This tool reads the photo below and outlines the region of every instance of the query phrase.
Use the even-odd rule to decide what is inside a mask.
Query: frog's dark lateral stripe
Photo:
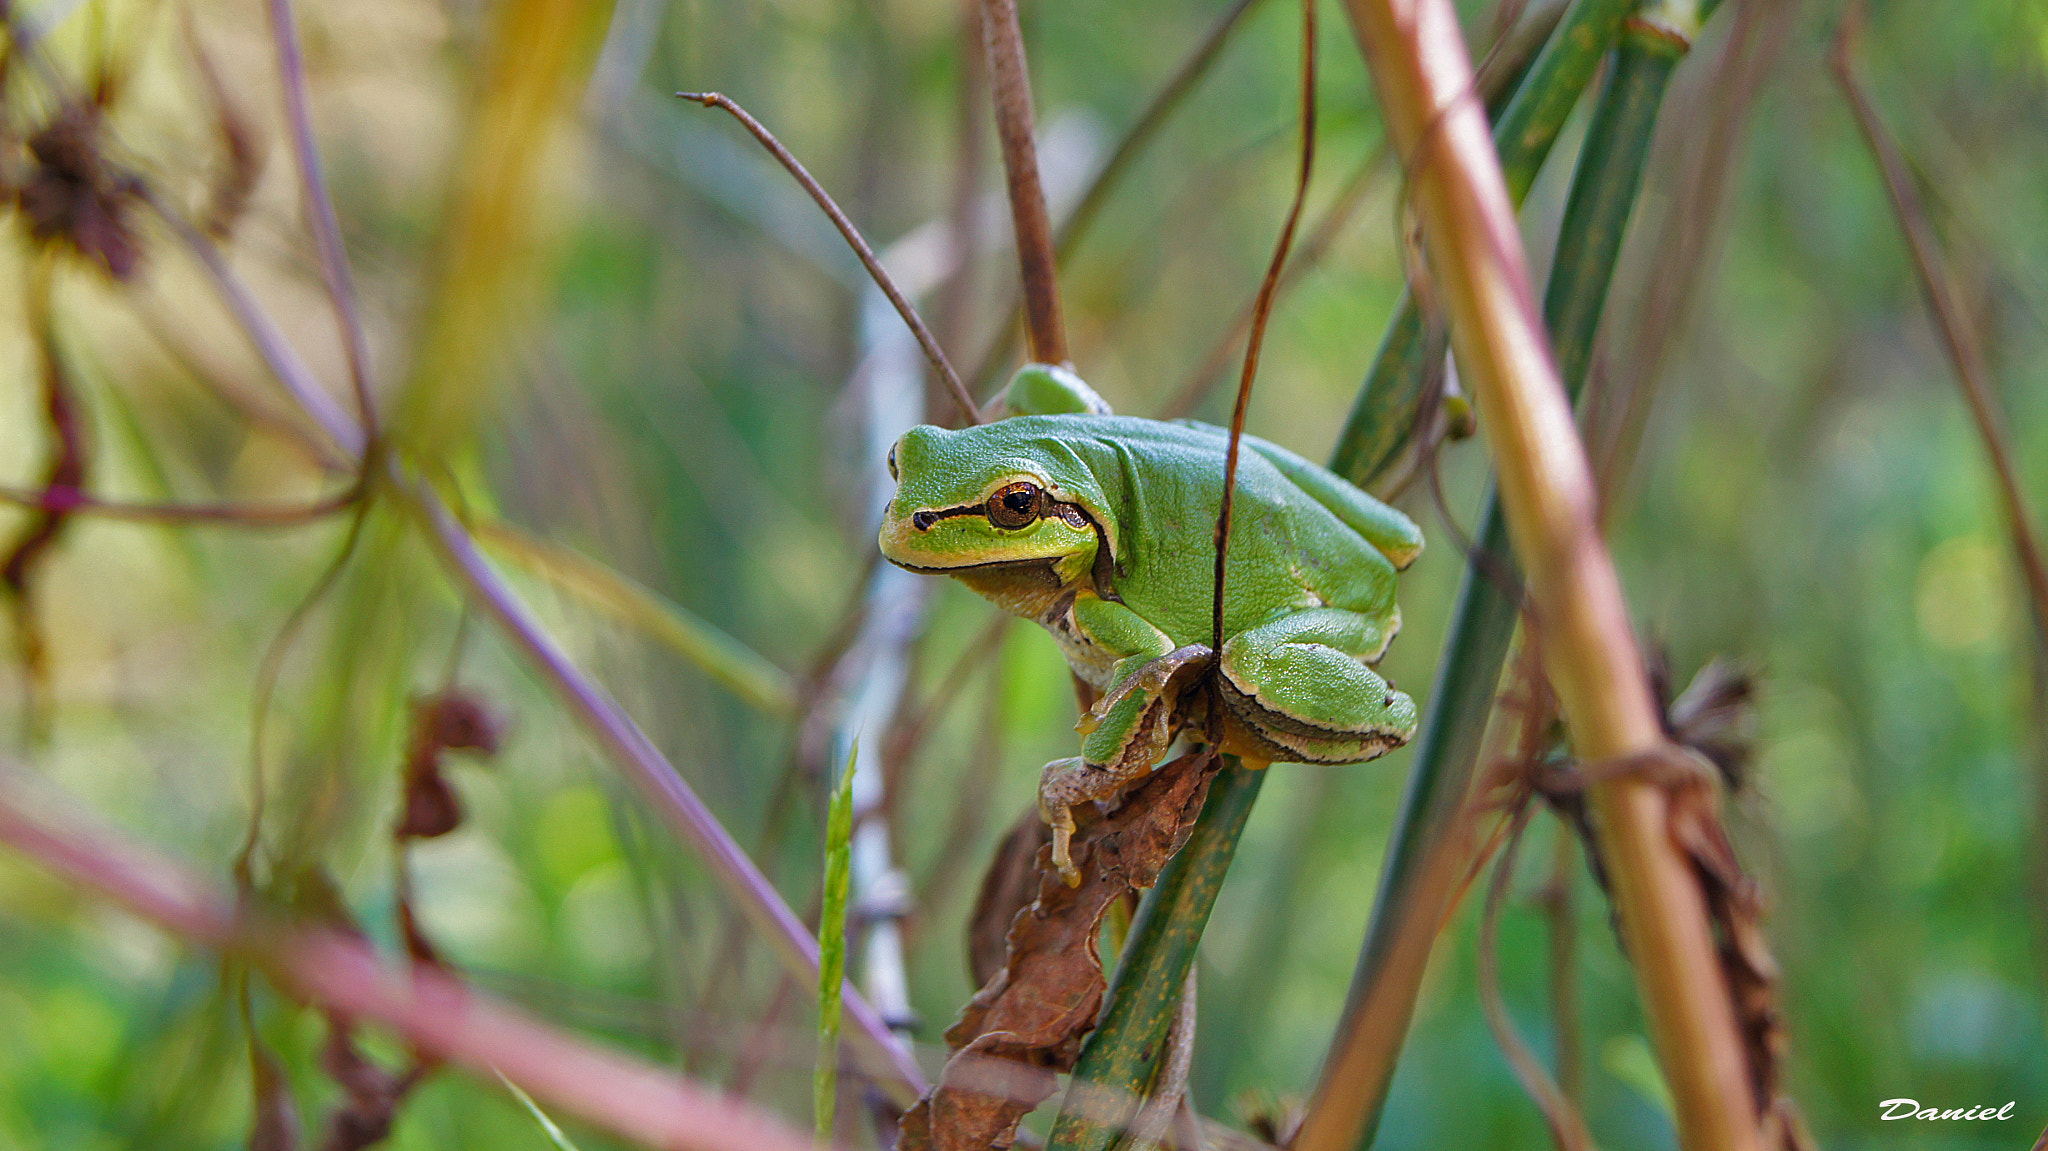
[[[914,527],[920,530],[928,530],[930,526],[940,520],[965,515],[978,515],[986,518],[986,503],[978,503],[935,510],[922,510],[913,514],[911,518]]]
[[[1279,753],[1273,756],[1274,761],[1332,765],[1361,762],[1376,758],[1408,742],[1401,731],[1386,727],[1346,730],[1321,726],[1266,708],[1225,675],[1218,678],[1224,704],[1244,728],[1238,733]],[[1350,751],[1336,750],[1347,745]]]
[[[1052,501],[1048,515],[1039,518],[1060,517],[1074,528],[1089,527],[1097,535],[1098,547],[1090,577],[1097,593],[1103,599],[1119,603],[1124,602],[1114,589],[1115,558],[1107,532],[1084,507],[1076,503]],[[983,502],[939,509],[921,510],[911,516],[913,527],[920,531],[928,530],[939,520],[963,516],[979,516],[987,520],[987,503]],[[1041,562],[1036,560],[1018,561],[997,560],[974,564],[945,567],[922,567],[894,561],[907,570],[931,574],[942,574],[1021,563]]]

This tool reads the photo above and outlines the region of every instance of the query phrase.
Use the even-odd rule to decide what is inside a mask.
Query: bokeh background
[[[853,683],[821,681],[871,577],[882,449],[905,425],[949,411],[887,381],[903,341],[830,226],[735,124],[670,93],[721,89],[771,125],[914,284],[962,371],[1016,362],[995,345],[1015,290],[992,142],[958,2],[563,4],[564,51],[532,62],[557,130],[498,138],[509,73],[492,62],[521,6],[379,0],[299,8],[312,117],[360,291],[374,384],[392,428],[476,517],[501,519],[619,571],[754,652],[711,675],[645,619],[605,611],[501,551],[509,575],[586,669],[617,694],[801,913],[815,914],[833,726]],[[2043,716],[2029,709],[2028,617],[1984,453],[1935,338],[1876,172],[1826,66],[1833,4],[1730,0],[1678,72],[1612,299],[1595,385],[1655,392],[1612,508],[1614,542],[1636,621],[1681,682],[1717,655],[1757,673],[1754,770],[1730,817],[1768,898],[1791,1035],[1790,1089],[1827,1147],[2022,1147],[2048,1122]],[[324,876],[371,937],[392,945],[399,876],[390,845],[409,699],[459,681],[502,721],[503,752],[450,770],[468,813],[460,830],[408,849],[412,899],[434,941],[468,977],[566,1025],[675,1063],[807,1124],[813,1006],[486,621],[472,615],[403,516],[373,513],[350,544],[350,516],[284,530],[75,520],[32,581],[45,666],[24,659],[14,618],[0,669],[0,751],[97,817],[225,882],[252,819],[252,769],[267,780],[262,836],[272,869]],[[301,503],[344,482],[264,417],[288,407],[173,231],[132,204],[133,271],[33,238],[17,204],[0,263],[0,484],[35,489],[52,451],[41,381],[54,354],[83,413],[91,491],[137,502]],[[222,242],[233,268],[344,407],[349,373],[299,197],[269,26],[254,1],[17,3],[3,97],[10,188],[27,179],[30,134],[101,87],[105,153],[194,218],[239,179],[249,194]],[[233,970],[0,855],[0,1146],[241,1147],[251,1130],[248,1044]],[[1256,287],[1291,188],[1297,10],[1262,3],[1126,180],[1062,271],[1075,365],[1123,413],[1157,413],[1192,386]],[[1856,56],[1917,177],[1973,320],[2036,512],[2048,490],[2048,14],[2035,3],[1874,4]],[[1359,768],[1275,770],[1212,919],[1203,962],[1196,1102],[1223,1119],[1282,1110],[1307,1094],[1349,981],[1406,767],[1407,752]],[[956,587],[934,586],[913,625],[905,713],[930,717],[913,753],[889,744],[886,817],[912,898],[902,926],[922,1057],[968,994],[964,923],[995,840],[1031,806],[1039,764],[1072,751],[1073,696],[1054,646]],[[1249,429],[1314,457],[1327,455],[1403,283],[1408,248],[1367,76],[1338,9],[1325,5],[1316,213],[1354,188],[1352,213],[1275,312]],[[1025,7],[1045,165],[1057,208],[1082,185],[1221,9],[1215,4],[1083,5]],[[1476,1006],[1473,899],[1443,936],[1378,1146],[1528,1145],[1546,1138]],[[1592,1130],[1611,1145],[1673,1146],[1668,1110],[1602,898],[1573,870],[1583,1089]],[[1423,483],[1402,496],[1432,539],[1401,592],[1406,628],[1385,666],[1411,692],[1429,684],[1459,572],[1484,469],[1478,440],[1442,452],[1440,506]],[[496,1086],[441,1074],[401,1109],[392,1147],[541,1147],[547,1136]],[[1506,993],[1524,1035],[1546,1051],[1555,1035],[1545,914],[1556,829],[1538,826],[1502,925]],[[317,1065],[321,1023],[257,984],[248,1017],[283,1060],[310,1130],[337,1094]],[[1878,1101],[1902,1095],[1945,1107],[2018,1101],[2009,1124],[1879,1123]],[[1540,274],[1579,134],[1572,127],[1523,214]],[[527,173],[511,224],[477,215],[474,179],[502,167]],[[497,310],[473,348],[444,319],[468,275]],[[461,231],[481,229],[491,260],[450,271]],[[754,669],[767,695],[735,693],[730,668]],[[1491,8],[1460,4],[1473,36],[1493,26]],[[16,540],[30,516],[5,506],[0,541]]]

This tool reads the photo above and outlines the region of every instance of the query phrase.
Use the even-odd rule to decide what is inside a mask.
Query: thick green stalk
[[[1406,923],[1432,931],[1444,912],[1421,883],[1428,851],[1450,833],[1473,778],[1481,741],[1517,618],[1522,582],[1511,558],[1506,523],[1496,496],[1488,492],[1474,562],[1467,567],[1443,661],[1428,703],[1415,767],[1390,848],[1345,1015],[1318,1097],[1335,1091],[1362,1092],[1365,1103],[1358,1144],[1370,1144],[1393,1070],[1393,1052],[1383,1050],[1356,1079],[1343,1070],[1345,1049],[1361,1039],[1388,1046],[1395,1035],[1359,1036],[1355,1025],[1370,998],[1390,995],[1404,1032],[1423,970],[1419,964],[1397,972],[1388,963]],[[1575,400],[1581,390],[1626,223],[1637,194],[1660,103],[1673,68],[1687,47],[1684,40],[1633,21],[1622,35],[1614,67],[1596,105],[1560,230],[1558,253],[1545,296],[1545,322],[1550,331],[1562,381]]]
[[[1521,204],[1571,111],[1614,40],[1635,0],[1577,0],[1495,121],[1493,134],[1512,201]],[[1334,452],[1331,469],[1364,488],[1380,477],[1411,441],[1430,368],[1442,362],[1448,342],[1440,332],[1432,334],[1412,293],[1404,293]]]
[[[1069,1091],[1048,1144],[1049,1151],[1108,1151],[1143,1098],[1151,1095],[1156,1073],[1166,1054],[1165,1037],[1174,1018],[1207,921],[1251,809],[1265,778],[1265,771],[1247,769],[1228,756],[1187,842],[1168,864],[1140,907],[1120,964],[1108,990],[1102,1020],[1074,1070]]]
[[[1084,1052],[1049,1146],[1054,1151],[1096,1151],[1110,1146],[1137,1099],[1149,1094],[1178,999],[1215,896],[1264,774],[1231,767],[1218,779],[1193,835],[1145,901],[1108,998],[1104,1018]],[[1403,817],[1409,835],[1396,834],[1375,920],[1379,938],[1369,935],[1359,979],[1377,969],[1389,940],[1387,925],[1404,917],[1387,913],[1405,902],[1423,850],[1438,838],[1422,829],[1445,826],[1463,799],[1515,621],[1514,604],[1475,570],[1468,572],[1453,639],[1439,677]],[[1580,0],[1521,83],[1494,135],[1510,167],[1510,191],[1520,199],[1619,26],[1629,0]],[[1391,328],[1380,361],[1412,366],[1418,391],[1429,339],[1418,311],[1406,308]],[[1481,555],[1505,557],[1509,551],[1504,522],[1490,502],[1481,537]],[[1357,480],[1352,432],[1370,398],[1370,381],[1332,465]],[[1641,153],[1637,151],[1620,222],[1609,229],[1617,239],[1640,178]],[[1596,322],[1614,254],[1610,247],[1589,316]],[[1386,1082],[1380,1081],[1369,1110],[1375,1121]],[[1423,769],[1429,763],[1465,765],[1460,770]],[[1582,210],[1580,226],[1599,225]],[[1597,154],[1590,134],[1585,157]],[[1583,161],[1579,179],[1593,178]],[[1657,102],[1647,103],[1651,125]],[[1568,381],[1575,389],[1583,368]]]

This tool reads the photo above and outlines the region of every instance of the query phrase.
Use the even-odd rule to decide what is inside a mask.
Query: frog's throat
[[[983,564],[960,568],[934,569],[941,573],[952,576],[1005,611],[1029,619],[1043,621],[1058,605],[1072,602],[1072,579],[1063,579],[1056,561],[1048,559]]]

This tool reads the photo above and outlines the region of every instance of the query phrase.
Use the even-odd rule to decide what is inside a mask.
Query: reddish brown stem
[[[415,965],[400,969],[387,964],[363,941],[329,929],[277,921],[255,914],[229,893],[209,886],[176,862],[76,818],[60,817],[26,793],[19,768],[0,762],[0,841],[78,887],[86,888],[194,944],[235,954],[257,965],[288,991],[328,1010],[379,1023],[402,1035],[417,1051],[464,1067],[481,1077],[501,1076],[548,1104],[647,1146],[692,1151],[801,1151],[815,1146],[781,1120],[629,1055],[597,1048],[519,1013],[436,969]]]
[[[1069,355],[1058,299],[1055,246],[1037,163],[1031,90],[1015,0],[984,0],[982,5],[983,33],[1015,232],[1024,299],[1027,342],[1033,361],[1052,364],[1068,363]]]
[[[1215,561],[1213,581],[1212,650],[1221,654],[1224,630],[1224,593],[1230,525],[1233,512],[1235,478],[1240,453],[1241,439],[1266,327],[1303,209],[1313,168],[1315,127],[1316,29],[1314,0],[1303,0],[1303,50],[1300,98],[1302,135],[1295,191],[1290,208],[1254,305],[1243,367],[1230,425],[1223,496],[1214,536]]]

